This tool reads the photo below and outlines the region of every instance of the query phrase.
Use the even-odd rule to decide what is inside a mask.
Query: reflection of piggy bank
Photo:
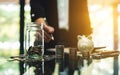
[[[78,49],[81,53],[87,52],[91,53],[93,51],[94,47],[93,41],[92,41],[91,37],[87,37],[83,35],[84,36],[78,35],[77,37],[78,41],[77,45]]]

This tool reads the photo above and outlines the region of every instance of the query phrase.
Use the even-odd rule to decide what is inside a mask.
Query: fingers
[[[44,38],[45,42],[50,42],[52,38],[51,35],[46,32],[44,32]]]
[[[48,33],[53,33],[54,32],[54,28],[45,24],[44,25],[44,30]]]
[[[46,42],[50,42],[52,38],[50,34],[46,32],[44,32],[44,41]],[[35,35],[35,36],[38,41],[42,41],[42,36],[41,31],[37,31]]]

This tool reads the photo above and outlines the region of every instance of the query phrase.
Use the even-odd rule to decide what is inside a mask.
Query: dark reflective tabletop
[[[76,52],[72,50],[71,53],[69,49],[70,48],[66,48],[65,52],[64,50],[64,55],[63,57],[59,56],[56,56],[56,55],[55,49],[50,49],[47,51],[51,52],[52,56],[54,56],[55,54],[55,58],[51,59],[47,61],[40,61],[35,63],[29,64],[31,63],[25,63],[26,65],[25,71],[24,75],[120,75],[119,72],[119,68],[118,61],[119,63],[119,59],[118,57],[120,56],[113,56],[102,58],[96,58],[95,60],[95,56],[93,60],[93,57],[89,57],[85,58],[87,57],[82,58],[78,51],[76,54]]]

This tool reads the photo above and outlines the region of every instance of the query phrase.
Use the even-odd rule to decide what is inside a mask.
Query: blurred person
[[[73,1],[75,0],[69,0],[69,24],[68,22],[69,26],[69,30],[61,29],[59,28],[58,23],[58,13],[57,0],[32,0],[30,1],[31,11],[31,16],[32,22],[37,22],[35,23],[39,24],[43,22],[44,24],[44,28],[46,32],[45,35],[45,41],[48,43],[50,43],[52,38],[51,35],[52,32],[55,37],[54,39],[55,39],[53,44],[50,46],[54,47],[57,44],[63,44],[67,47],[76,47],[77,45],[77,35],[84,35],[88,36],[92,34],[92,30],[90,21],[89,16],[88,8],[87,4],[87,0],[79,0]],[[48,24],[46,24],[45,20],[49,21],[48,22]],[[46,45],[49,46],[51,45]],[[49,24],[51,25],[48,25]]]

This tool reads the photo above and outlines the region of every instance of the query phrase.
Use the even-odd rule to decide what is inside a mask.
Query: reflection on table
[[[70,48],[65,48],[64,53],[64,57],[56,57],[54,49],[50,49],[47,51],[53,52],[51,53],[55,55],[55,58],[51,60],[47,61],[43,61],[35,63],[33,64],[35,65],[30,65],[26,63],[27,65],[26,70],[24,74],[25,75],[113,75],[114,71],[114,66],[113,64],[114,60],[113,58],[115,57],[110,57],[99,59],[93,59],[92,57],[84,58],[80,56],[82,55],[78,55],[78,52],[74,49],[76,48],[72,48],[72,50],[68,49]],[[42,67],[44,67],[44,72],[43,74]],[[44,65],[41,64],[44,62]]]

